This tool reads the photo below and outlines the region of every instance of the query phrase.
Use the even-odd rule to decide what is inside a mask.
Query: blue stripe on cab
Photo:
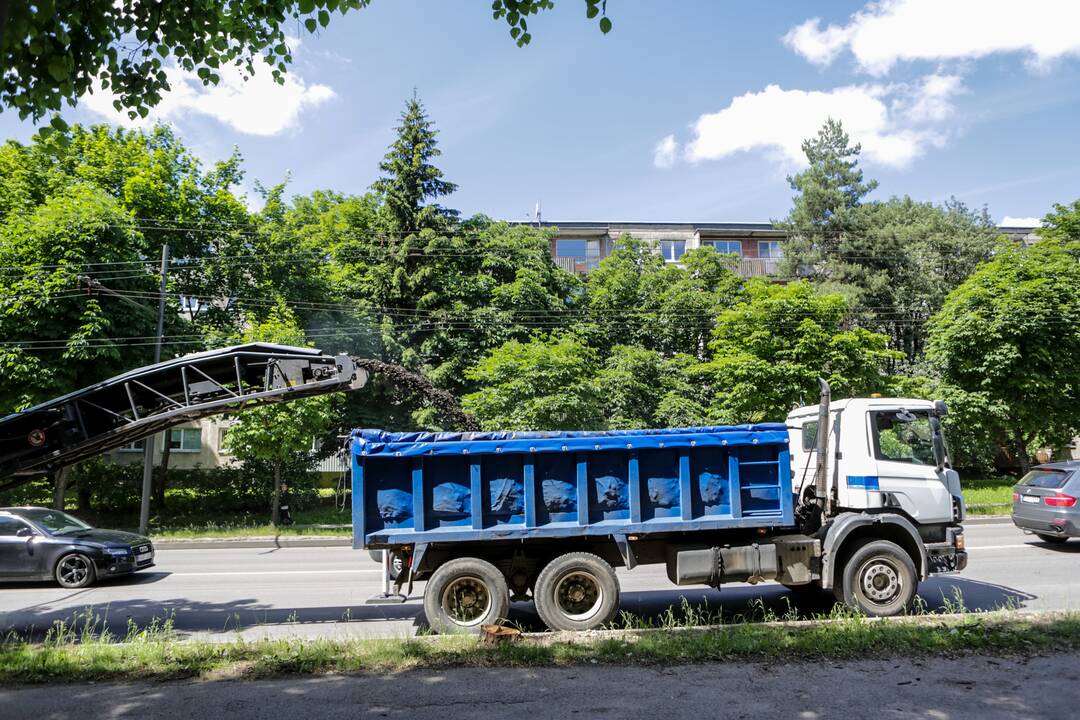
[[[879,490],[879,476],[856,476],[848,475],[847,480],[849,488],[859,488],[867,490]]]

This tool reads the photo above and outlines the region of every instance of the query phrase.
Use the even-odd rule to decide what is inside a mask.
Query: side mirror
[[[932,415],[929,419],[932,435],[932,444],[936,464],[936,468],[939,472],[944,469],[946,465],[946,454],[943,436],[941,429],[941,422],[939,418]]]
[[[948,409],[947,405],[945,401],[940,399],[934,401],[934,409],[936,414],[939,418],[944,416],[948,414]]]
[[[18,537],[33,537],[35,533],[31,528],[27,527],[22,527],[17,530],[16,535]]]

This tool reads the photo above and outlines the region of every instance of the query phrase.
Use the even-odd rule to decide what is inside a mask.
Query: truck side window
[[[904,410],[893,412],[880,412],[874,414],[875,445],[878,459],[924,465],[936,465],[928,413],[914,413]]]
[[[818,421],[805,422],[801,429],[802,433],[802,448],[804,452],[813,452],[816,448]]]

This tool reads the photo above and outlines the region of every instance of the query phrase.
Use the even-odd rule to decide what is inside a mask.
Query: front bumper
[[[131,552],[124,555],[116,555],[104,552],[97,559],[99,577],[116,576],[128,574],[155,566],[155,552],[152,546],[139,546],[141,553]],[[143,559],[138,559],[141,555]]]
[[[963,571],[967,566],[968,560],[962,527],[948,527],[946,531],[946,541],[939,543],[926,543],[925,547],[927,555],[927,574],[948,574]]]

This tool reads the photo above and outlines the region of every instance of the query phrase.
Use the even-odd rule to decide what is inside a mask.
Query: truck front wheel
[[[910,556],[898,545],[884,540],[873,540],[864,543],[853,551],[843,569],[841,589],[843,603],[869,616],[882,617],[902,614],[910,607],[917,590],[916,569]]]
[[[506,618],[509,610],[509,595],[506,579],[493,564],[477,558],[457,558],[442,565],[433,573],[425,588],[424,599],[424,610],[430,627],[441,634],[452,633],[479,633],[482,625],[495,623]]]
[[[537,613],[550,629],[571,631],[595,629],[611,621],[619,609],[619,584],[614,570],[609,563],[594,554],[582,552],[573,552],[555,558],[539,573],[534,590],[534,597]]]

